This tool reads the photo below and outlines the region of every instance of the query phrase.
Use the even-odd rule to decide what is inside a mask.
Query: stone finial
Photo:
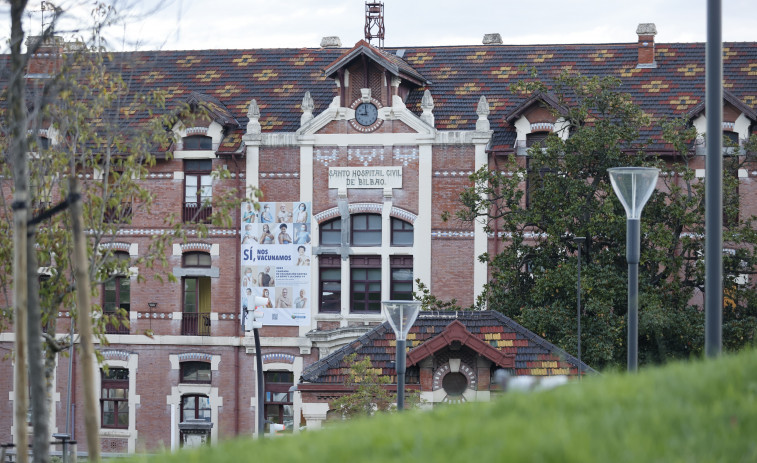
[[[478,115],[478,119],[476,123],[476,131],[490,131],[490,124],[488,120],[488,116],[490,112],[489,104],[484,95],[482,95],[478,103],[476,112]]]
[[[309,91],[306,91],[302,101],[301,106],[303,113],[301,117],[301,126],[303,126],[313,119],[314,102],[312,97]]]
[[[247,125],[247,134],[257,134],[261,133],[261,126],[259,122],[260,114],[260,110],[257,103],[255,99],[251,99],[249,107],[247,114],[249,121]]]
[[[498,33],[489,33],[484,35],[482,43],[485,45],[503,44],[502,36]]]
[[[363,103],[367,103],[371,101],[371,89],[369,88],[362,88],[360,89],[361,93],[361,100]]]
[[[435,123],[435,119],[433,114],[434,104],[430,91],[426,89],[423,95],[421,102],[421,108],[423,112],[420,117],[424,122],[433,127],[434,127]]]
[[[342,46],[341,39],[337,36],[327,36],[322,38],[320,45],[323,48],[338,48]]]

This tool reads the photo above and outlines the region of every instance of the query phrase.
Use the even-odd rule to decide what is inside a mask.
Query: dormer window
[[[182,149],[187,151],[208,150],[212,150],[212,138],[208,136],[202,135],[193,135],[182,138]]]
[[[539,132],[533,132],[526,135],[526,147],[530,147],[536,144],[543,144],[550,132],[543,131]]]
[[[727,130],[723,130],[723,147],[739,147],[739,134],[736,132]]]

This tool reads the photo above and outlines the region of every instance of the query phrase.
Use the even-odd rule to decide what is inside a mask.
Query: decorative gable
[[[383,106],[391,106],[394,95],[405,98],[411,89],[430,84],[423,76],[396,54],[391,54],[373,46],[362,40],[325,68],[324,72],[326,76],[335,80],[339,89],[341,107],[346,107],[360,98],[362,89],[370,89],[372,97],[377,99]]]
[[[738,140],[738,144],[742,145],[744,140],[748,139],[750,135],[750,129],[757,121],[757,112],[729,91],[723,88],[723,117],[722,122],[724,134],[733,134],[733,140]],[[697,130],[696,154],[704,155],[705,144],[704,135],[706,131],[706,123],[705,102],[704,99],[685,114],[686,118],[690,120],[692,124]]]
[[[467,346],[480,355],[488,359],[498,366],[504,368],[514,368],[515,364],[515,356],[498,350],[475,336],[457,319],[447,326],[443,332],[414,349],[407,354],[407,365],[410,366],[414,365],[456,342],[463,346]]]
[[[515,127],[517,132],[515,146],[518,154],[524,155],[528,145],[527,141],[530,134],[541,132],[545,133],[554,132],[564,139],[568,137],[567,122],[563,116],[567,115],[567,109],[561,105],[555,96],[549,93],[537,92],[505,115],[505,121]]]

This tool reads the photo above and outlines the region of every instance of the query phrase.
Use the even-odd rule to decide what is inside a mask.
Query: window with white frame
[[[342,242],[342,218],[338,217],[319,225],[319,242],[322,247],[351,246],[349,254],[349,265],[343,269],[341,256],[323,254],[319,256],[319,313],[340,313],[345,305],[349,308],[349,314],[381,314],[382,293],[388,290],[390,299],[412,299],[413,277],[413,261],[410,248],[414,243],[414,229],[412,223],[392,216],[386,223],[389,229],[387,234],[384,229],[384,219],[380,214],[358,213],[349,217],[349,243]],[[385,264],[389,265],[390,269],[383,269]],[[384,281],[388,271],[389,279]],[[362,250],[358,248],[372,248]]]

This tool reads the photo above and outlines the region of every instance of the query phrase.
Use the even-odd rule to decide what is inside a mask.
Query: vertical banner
[[[249,307],[250,312],[253,308],[254,295],[269,298],[269,304],[264,310],[263,325],[304,326],[310,324],[310,307],[312,302],[310,264],[312,258],[311,247],[311,202],[262,202],[258,211],[251,203],[242,203],[241,248],[241,273],[242,311]]]

